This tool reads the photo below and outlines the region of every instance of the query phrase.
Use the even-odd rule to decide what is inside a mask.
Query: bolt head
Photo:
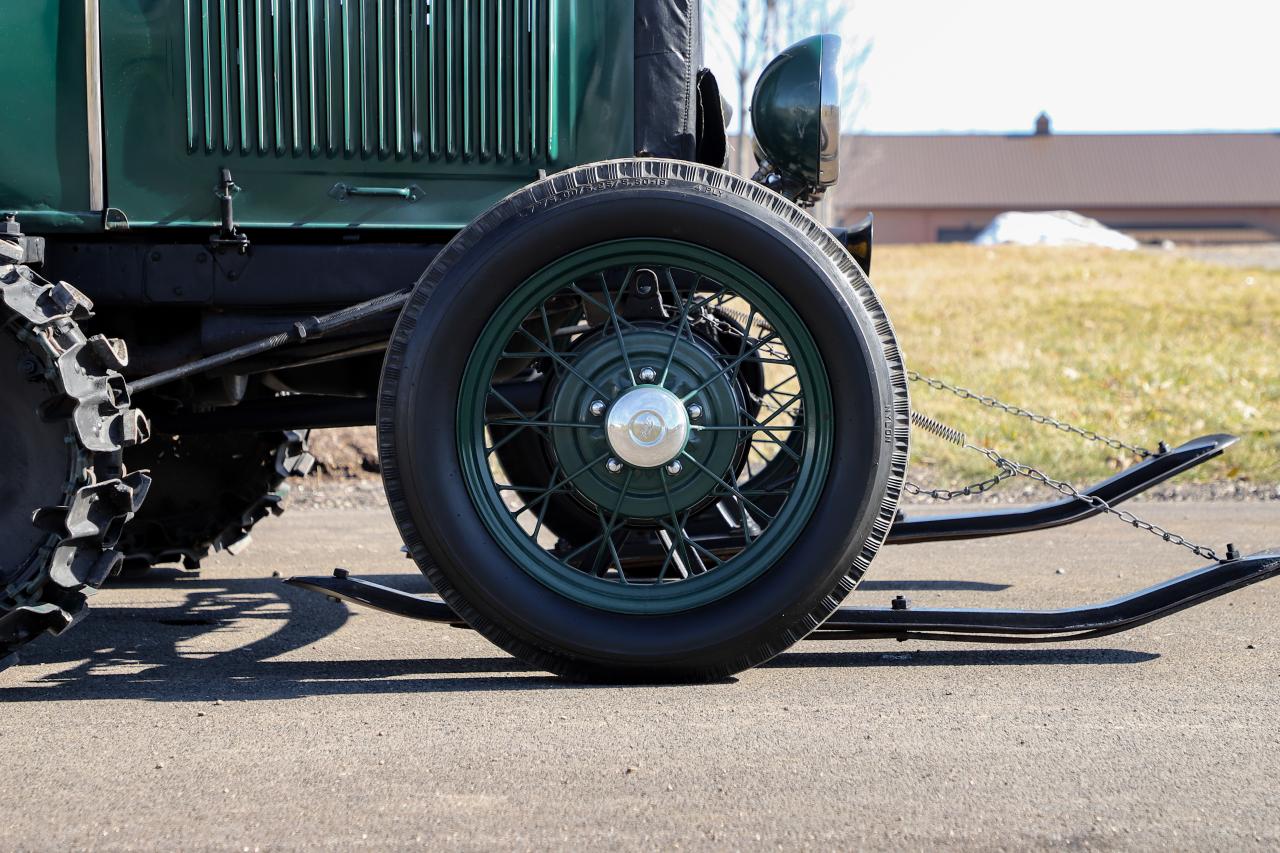
[[[690,405],[688,408],[689,417],[694,420],[697,420],[701,418],[703,414],[703,409],[701,405],[695,403]]]
[[[650,367],[644,367],[638,373],[638,378],[641,383],[649,384],[654,382],[657,378],[657,371]]]
[[[589,407],[590,414],[593,416],[598,417],[602,416],[606,410],[606,403],[602,400],[594,400]]]
[[[623,469],[623,463],[615,458],[609,458],[606,463],[606,469],[613,474],[619,474]]]
[[[683,466],[679,460],[673,460],[667,464],[666,468],[667,474],[674,476],[680,474]]]

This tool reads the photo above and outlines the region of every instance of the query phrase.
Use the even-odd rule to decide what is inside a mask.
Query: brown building
[[[1047,116],[1040,116],[1034,133],[1009,135],[850,135],[843,140],[842,175],[835,200],[836,221],[846,225],[871,210],[876,216],[876,243],[931,242],[971,239],[999,213],[1007,211],[1073,210],[1146,241],[1169,239],[1179,242],[1243,242],[1280,239],[1280,133],[1116,134],[1052,134]]]

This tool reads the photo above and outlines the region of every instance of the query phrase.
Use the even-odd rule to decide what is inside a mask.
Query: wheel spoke
[[[570,285],[570,289],[582,298],[605,310],[615,330],[615,335],[623,361],[632,384],[636,384],[635,372],[632,367],[622,331],[621,323],[614,300],[610,293],[604,274],[600,272],[598,276],[605,299],[604,304],[585,292],[576,284]],[[628,271],[619,291],[619,298],[630,280],[634,273],[634,266]],[[634,328],[634,324],[627,322],[628,328]]]
[[[531,420],[499,419],[496,423],[504,426],[545,427],[576,429],[593,429],[601,427],[599,423],[587,423],[541,420]]]
[[[536,542],[543,526],[547,510],[551,503],[550,501],[543,501],[541,508],[539,510],[534,530],[531,535]],[[551,489],[555,481],[561,470],[561,465],[555,465],[548,483],[547,490]]]
[[[745,347],[750,334],[750,330],[756,317],[756,307],[752,305],[746,321],[743,325],[743,333],[740,338],[738,355],[741,356]]]
[[[600,541],[603,537],[604,533],[598,533],[588,541],[580,545],[559,560],[572,568],[572,561],[577,557],[583,554],[593,545]]]
[[[670,527],[665,521],[658,520],[662,533],[665,537],[664,543],[669,549],[668,554],[674,553],[677,547],[681,554],[674,561],[681,571],[682,579],[698,574],[705,574],[710,569],[698,552],[705,553],[714,560],[717,566],[724,562],[701,546],[693,539],[687,536],[684,526],[687,522],[687,512],[685,517]],[[666,576],[660,572],[660,581]]]
[[[780,415],[787,411],[787,407],[793,403],[803,399],[803,390],[793,395],[777,407],[773,414],[768,417],[763,421],[756,421],[755,425],[758,428],[764,428]],[[755,421],[752,417],[751,420]]]
[[[801,459],[800,455],[786,443],[778,440],[774,437],[766,433],[759,436],[761,440],[773,446],[777,447],[779,451],[784,452],[798,463]]]
[[[687,578],[689,574],[688,570],[680,561],[676,554],[677,549],[665,523],[659,522],[661,527],[656,536],[666,552],[666,556],[657,576],[654,581],[655,585],[661,584],[666,578],[669,567],[674,564],[680,572],[682,578]]]
[[[771,461],[770,457],[766,457],[760,449],[756,447],[753,441],[750,447],[750,452],[758,457],[763,464],[767,466]]]
[[[626,499],[632,478],[635,470],[629,468],[619,491],[617,501],[606,525],[603,512],[597,505],[596,513],[603,528],[601,548],[597,552],[593,565],[599,565],[606,543],[613,554],[618,572],[623,584],[627,582],[613,542],[613,533],[617,526],[620,510]],[[599,571],[592,572],[598,575]]]
[[[578,476],[592,467],[602,464],[610,455],[606,453],[582,466],[572,474],[564,477],[556,483],[554,489],[558,491],[563,486],[571,482]],[[546,499],[556,491],[548,490],[544,493],[514,513],[512,517],[517,518],[522,513],[530,510],[538,503]]]
[[[515,417],[520,418],[525,417],[525,412],[520,409],[506,397],[502,394],[491,384],[489,388],[489,394],[497,398],[506,408],[512,412]]]
[[[685,578],[691,571],[691,563],[689,559],[687,546],[688,538],[683,525],[687,522],[688,514],[682,519],[678,518],[670,491],[668,476],[665,471],[660,471],[660,477],[665,501],[673,528],[668,532],[677,537],[673,544],[679,548],[683,561],[681,565]],[[665,529],[665,522],[659,522]]]
[[[771,426],[752,423],[743,425],[690,425],[690,429],[694,431],[724,431],[754,433],[758,431],[769,432],[799,432],[807,429],[802,425]]]
[[[721,559],[713,552],[708,549],[696,540],[688,537],[687,542],[692,546],[695,551],[695,557],[699,554],[704,555],[714,564],[710,567],[706,567],[706,563],[699,557],[699,563],[703,566],[705,571],[708,571],[724,564],[725,561]]]
[[[616,526],[606,534],[602,534],[603,541],[589,573],[596,577],[603,577],[609,565],[613,565],[622,584],[630,584],[623,567],[621,558],[619,554],[619,547],[625,544],[630,535],[630,530],[625,527],[621,529],[620,543],[614,540]],[[603,522],[603,513],[597,506],[597,515]],[[605,553],[606,547],[608,552],[607,559]]]
[[[696,278],[687,299],[681,299],[678,288],[668,270],[667,277],[669,282],[676,297],[681,314],[679,318],[666,320],[659,328],[663,330],[670,329],[673,324],[679,325],[682,319],[689,317],[695,310],[699,310],[708,306],[714,308],[723,303],[727,297],[729,285],[722,285],[712,295],[697,299],[698,284],[705,279],[701,275]]]
[[[769,337],[759,340],[747,351],[741,354],[722,368],[692,391],[688,393],[682,398],[682,402],[687,402],[719,378],[734,371],[744,361],[755,353],[764,343],[777,337],[775,333],[771,333]]]
[[[558,353],[545,345],[535,336],[522,328],[518,330],[523,334],[546,355],[550,357],[557,363],[588,387],[607,399],[607,395],[576,369]]]
[[[519,434],[529,427],[529,424],[517,426],[509,433],[501,439],[495,442],[486,449],[486,456],[491,455],[514,438]],[[498,419],[496,423],[486,422],[486,426],[503,425],[508,425],[511,423],[503,419]],[[534,416],[539,417],[550,413],[551,406],[548,406]]]
[[[661,375],[661,383],[665,385],[669,371],[679,344],[681,334],[687,330],[688,326],[689,316],[693,307],[692,298],[703,278],[699,276],[695,281],[689,300],[685,301],[682,307],[678,325],[668,352]],[[719,290],[711,297],[702,301],[699,306],[704,304],[708,301],[719,297],[727,291],[727,286],[721,286]],[[674,279],[670,279],[669,268],[667,273],[674,291],[675,287]]]
[[[774,517],[760,508],[744,497],[739,489],[734,485],[729,483],[703,464],[686,450],[681,455],[690,460],[698,468],[716,481],[731,494],[743,500],[750,508],[771,521]]]

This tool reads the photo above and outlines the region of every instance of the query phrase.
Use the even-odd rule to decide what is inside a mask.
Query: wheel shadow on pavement
[[[383,659],[291,660],[292,655],[336,633],[354,614],[347,606],[284,584],[280,579],[205,578],[177,572],[160,572],[118,585],[143,604],[94,604],[85,620],[58,637],[42,637],[20,652],[20,665],[4,673],[9,676],[37,666],[49,671],[12,687],[0,684],[0,702],[17,701],[134,699],[172,702],[276,700],[311,696],[580,688],[532,668],[494,648],[493,656]],[[424,630],[406,619],[405,631]],[[433,625],[428,630],[443,632],[459,629]]]

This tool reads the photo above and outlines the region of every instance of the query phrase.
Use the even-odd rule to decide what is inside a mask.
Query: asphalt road
[[[437,845],[466,848],[973,848],[1276,849],[1280,842],[1280,579],[1259,585],[1125,634],[1071,646],[989,647],[917,643],[811,642],[733,681],[701,687],[595,688],[566,684],[527,669],[465,630],[425,625],[346,606],[284,585],[271,574],[326,573],[338,564],[375,577],[409,572],[386,512],[305,510],[264,525],[248,553],[211,560],[200,577],[163,575],[101,592],[89,619],[62,637],[42,639],[0,677],[0,742],[6,750],[0,786],[0,849],[131,848],[335,848]],[[877,604],[902,591],[923,605],[1058,606],[1109,597],[1198,565],[1195,558],[1103,519],[1076,527],[1004,540],[889,548],[855,598]],[[1228,535],[1247,552],[1280,543],[1280,504],[1145,504],[1152,518],[1220,544]]]

